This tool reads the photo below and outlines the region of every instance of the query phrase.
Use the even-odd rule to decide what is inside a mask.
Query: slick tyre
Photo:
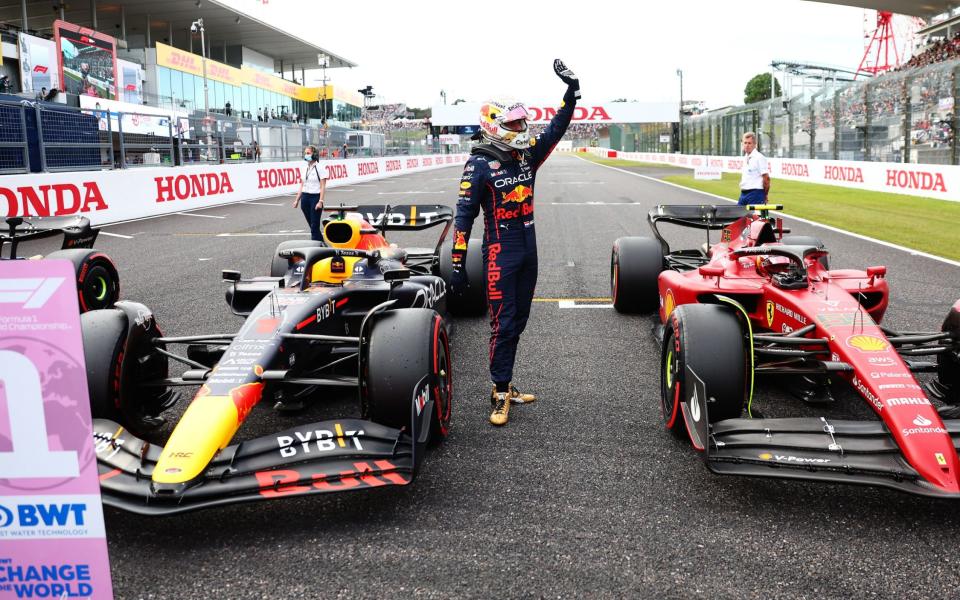
[[[166,378],[168,374],[168,361],[166,356],[153,351],[152,339],[161,335],[150,310],[142,304],[120,301],[115,308],[88,312],[81,315],[81,326],[92,417],[114,420],[137,435],[149,433],[164,423],[159,414],[174,403],[178,396],[169,389],[144,385],[148,382]]]
[[[436,443],[447,437],[450,427],[453,389],[452,364],[448,334],[443,320],[436,311],[429,309],[400,309],[384,313],[373,322],[364,354],[361,390],[361,411],[364,418],[395,429],[404,429],[415,439],[418,465],[428,441]]]
[[[825,248],[823,242],[818,238],[811,236],[790,235],[782,237],[781,241],[784,245],[815,246],[819,248]],[[825,270],[829,270],[829,256],[822,256],[817,260]]]
[[[937,355],[937,378],[929,384],[934,394],[944,402],[951,405],[960,405],[960,342],[956,341],[960,339],[960,299],[952,307],[944,321],[941,330],[946,333],[950,333],[954,341],[952,348]]]
[[[270,277],[281,277],[285,276],[289,267],[289,260],[279,256],[280,251],[298,248],[319,247],[325,246],[324,242],[312,240],[288,240],[279,244],[276,249],[271,260]]]
[[[620,313],[649,313],[655,311],[659,305],[658,277],[663,269],[663,261],[662,248],[656,240],[643,237],[621,237],[615,241],[611,254],[610,281],[614,308]]]
[[[119,277],[117,269],[111,259],[103,252],[87,249],[67,249],[53,252],[44,258],[49,259],[64,259],[70,261],[74,266],[80,313],[112,307],[119,298]]]
[[[676,306],[666,324],[661,353],[661,407],[666,427],[678,437],[686,437],[686,428],[680,404],[692,394],[691,370],[703,381],[709,400],[707,414],[710,423],[741,416],[747,388],[747,349],[739,320],[732,310],[724,306],[701,304]]]
[[[481,239],[469,239],[466,260],[466,268],[468,283],[466,292],[462,294],[448,293],[447,305],[450,313],[457,316],[481,316],[487,311],[487,302],[485,280],[485,268]],[[450,291],[453,268],[452,263],[452,242],[448,240],[442,244],[440,251],[439,273]]]

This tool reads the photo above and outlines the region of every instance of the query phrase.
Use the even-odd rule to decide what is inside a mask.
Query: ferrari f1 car
[[[659,312],[661,343],[661,405],[665,427],[678,436],[688,438],[714,473],[829,481],[884,486],[922,495],[960,498],[960,419],[945,418],[951,409],[939,413],[931,397],[948,405],[960,403],[960,300],[950,310],[939,333],[895,332],[880,325],[890,299],[885,266],[875,266],[862,270],[830,270],[828,252],[815,237],[787,236],[781,220],[768,212],[781,206],[657,206],[647,216],[654,238],[628,237],[617,239],[612,251],[611,278],[614,307],[620,312]],[[755,375],[789,376],[815,383],[834,377],[847,381],[879,419],[872,421],[814,418],[762,418],[752,406]],[[673,250],[657,228],[663,222],[706,231],[707,243],[699,249]],[[913,374],[935,372],[937,379],[924,389]],[[710,231],[720,231],[720,241],[711,244]]]
[[[87,217],[6,217],[0,224],[0,259],[20,260],[19,247],[22,242],[63,235],[62,248],[44,257],[38,256],[31,258],[62,259],[70,261],[74,265],[80,312],[111,307],[119,297],[119,277],[115,265],[107,255],[92,248],[100,231],[92,228]],[[7,256],[3,256],[3,250],[7,248]]]
[[[378,207],[380,230],[361,216],[371,207],[340,207],[324,222],[324,242],[292,241],[281,243],[272,261],[271,276],[245,279],[236,271],[223,271],[230,309],[247,318],[238,333],[168,337],[162,334],[149,308],[122,300],[115,309],[89,312],[81,316],[103,503],[142,514],[159,515],[224,504],[289,496],[408,484],[416,474],[428,443],[446,437],[450,423],[452,390],[451,355],[446,322],[446,286],[443,278],[433,274],[438,250],[408,251],[387,243],[384,233],[392,229],[419,229],[452,222],[452,209],[440,206],[408,206],[386,211]],[[230,443],[255,406],[267,399],[278,408],[294,410],[343,386],[357,389],[360,417],[303,424],[272,435]],[[139,438],[156,427],[178,396],[173,390],[180,386],[200,386],[165,444],[154,444]],[[170,359],[189,367],[178,377],[169,376]]]

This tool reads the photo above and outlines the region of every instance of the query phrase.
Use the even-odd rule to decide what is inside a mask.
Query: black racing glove
[[[468,278],[466,272],[466,257],[468,246],[466,239],[468,234],[462,231],[454,230],[454,242],[451,255],[452,263],[451,292],[456,295],[463,295],[466,291]]]
[[[561,59],[555,59],[554,64],[554,70],[557,75],[574,93],[574,97],[578,99],[580,98],[580,87],[578,78],[564,63]]]

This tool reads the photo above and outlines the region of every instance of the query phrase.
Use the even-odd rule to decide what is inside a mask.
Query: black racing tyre
[[[788,235],[783,237],[780,241],[785,245],[814,246],[825,249],[825,246],[820,239],[812,236]],[[819,257],[818,261],[825,270],[829,270],[829,255]]]
[[[487,309],[487,305],[484,258],[481,239],[469,239],[466,260],[466,269],[468,283],[466,293],[458,295],[449,292],[447,298],[447,305],[449,313],[459,316],[476,316],[483,315]],[[448,291],[451,289],[452,268],[452,242],[448,240],[442,244],[440,251],[439,274],[446,284]]]
[[[416,308],[389,311],[377,317],[371,328],[365,353],[361,392],[363,417],[388,427],[407,430],[416,440],[418,462],[426,443],[431,440],[438,442],[447,436],[451,418],[453,385],[449,339],[442,317],[435,310]],[[425,416],[420,410],[432,410],[431,414]]]
[[[325,246],[324,242],[312,240],[289,240],[280,243],[277,247],[272,257],[270,271],[270,277],[282,277],[286,275],[289,265],[288,259],[279,256],[279,251],[298,248],[317,247],[321,247]]]
[[[166,356],[153,351],[152,339],[161,335],[151,312],[141,304],[123,301],[118,303],[116,308],[88,312],[81,315],[81,327],[92,416],[116,421],[135,434],[149,433],[164,423],[159,414],[175,402],[179,395],[166,388],[145,386],[145,382],[163,379],[168,376],[168,360]]]
[[[676,307],[666,323],[661,351],[661,406],[666,427],[679,437],[685,436],[685,427],[680,405],[692,392],[692,382],[688,380],[687,367],[703,380],[710,401],[708,405],[708,422],[712,423],[741,416],[747,389],[747,349],[741,325],[733,310],[724,306],[704,304],[689,304]]]
[[[53,252],[44,258],[49,259],[63,259],[71,261],[74,265],[80,312],[109,308],[119,299],[119,277],[117,269],[111,259],[104,253],[96,250],[86,249],[67,249]]]
[[[658,278],[663,269],[663,258],[661,245],[655,239],[642,237],[620,237],[615,242],[611,253],[610,282],[614,308],[620,313],[647,313],[657,310],[659,303]]]
[[[929,384],[934,394],[944,402],[953,405],[960,405],[960,300],[958,300],[950,310],[942,325],[941,331],[951,334],[954,341],[952,348],[937,355],[937,378]]]

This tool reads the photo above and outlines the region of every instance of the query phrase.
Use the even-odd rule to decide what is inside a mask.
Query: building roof
[[[352,67],[356,64],[311,42],[292,35],[270,24],[251,17],[229,6],[222,0],[109,0],[97,3],[97,31],[120,38],[121,6],[125,12],[127,35],[143,35],[149,14],[153,41],[166,41],[171,23],[174,31],[173,45],[182,48],[188,47],[187,32],[192,22],[198,18],[203,18],[208,43],[213,48],[222,47],[225,41],[229,46],[242,45],[275,59],[275,70],[283,61],[284,69],[294,68],[318,69],[318,54],[324,54],[330,57],[329,67]],[[51,8],[51,0],[27,0],[29,29],[48,34],[59,14]],[[65,21],[93,28],[89,0],[75,0],[66,4]],[[8,22],[19,27],[21,23],[21,2],[0,2],[0,22]]]
[[[900,14],[919,17],[928,20],[938,15],[946,12],[960,4],[957,0],[807,0],[809,1],[887,11]]]

